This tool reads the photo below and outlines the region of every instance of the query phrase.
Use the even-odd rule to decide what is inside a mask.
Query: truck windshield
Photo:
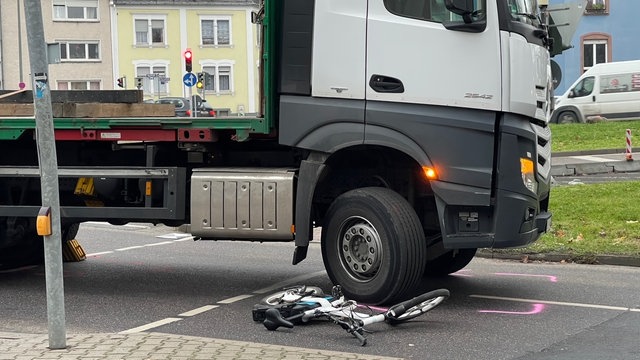
[[[537,0],[508,0],[509,10],[511,17],[512,21],[516,21],[537,26],[541,25],[537,14],[538,8]]]

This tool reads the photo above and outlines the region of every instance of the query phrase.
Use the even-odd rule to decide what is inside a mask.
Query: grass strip
[[[626,145],[626,129],[630,129],[632,133],[632,141],[634,137],[640,138],[640,121],[606,121],[595,123],[559,124],[550,124],[552,135],[552,152],[582,151],[606,149],[625,149]],[[637,145],[640,148],[640,139]]]
[[[568,254],[572,259],[588,258],[594,255],[617,255],[640,256],[640,213],[637,208],[640,200],[640,182],[627,181],[623,182],[556,186],[551,190],[550,205],[550,210],[553,214],[552,227],[549,233],[545,234],[535,243],[528,248],[500,250],[497,251],[520,254],[543,253],[555,253]]]

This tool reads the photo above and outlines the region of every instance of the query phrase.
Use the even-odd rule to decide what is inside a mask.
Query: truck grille
[[[542,178],[547,179],[549,176],[551,168],[551,131],[549,126],[542,127],[536,124],[532,124],[536,133],[537,141],[537,172]]]

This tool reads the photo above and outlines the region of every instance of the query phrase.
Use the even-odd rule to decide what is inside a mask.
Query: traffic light
[[[186,72],[192,72],[192,65],[193,55],[191,50],[190,49],[186,49],[184,53],[185,67]]]
[[[204,74],[206,73],[202,72],[198,72],[200,73],[197,73],[197,82],[196,87],[199,89],[203,89],[204,87],[204,81],[205,83]]]
[[[117,79],[117,86],[121,88],[124,88],[125,86],[125,77],[121,77]]]
[[[135,79],[136,87],[138,90],[142,89],[143,85],[143,77],[136,77]]]

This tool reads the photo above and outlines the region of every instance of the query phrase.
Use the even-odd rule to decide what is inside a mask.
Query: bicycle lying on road
[[[386,322],[393,325],[412,319],[429,311],[436,307],[449,297],[450,293],[447,289],[438,289],[426,293],[392,306],[383,312],[366,305],[359,305],[354,300],[346,300],[339,285],[334,286],[331,295],[325,295],[319,287],[301,285],[285,289],[263,298],[260,303],[255,305],[252,313],[254,321],[262,322],[268,330],[275,330],[280,327],[293,328],[295,324],[306,323],[314,319],[329,319],[357,338],[362,346],[366,345],[365,326],[381,322]]]

